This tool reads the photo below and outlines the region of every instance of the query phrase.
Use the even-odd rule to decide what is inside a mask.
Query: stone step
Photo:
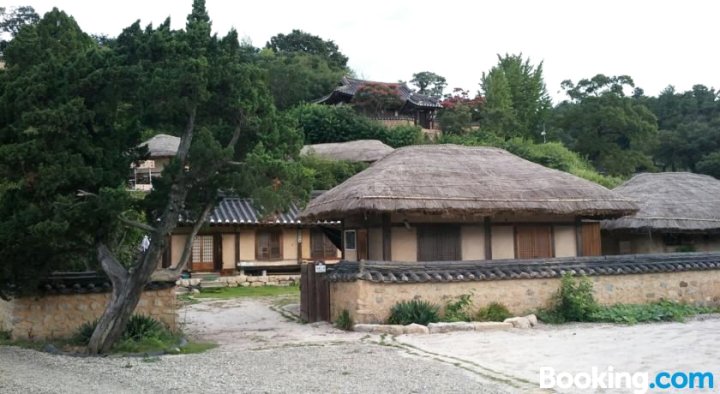
[[[204,280],[200,282],[199,287],[207,289],[208,288],[220,288],[228,286],[226,285],[228,284],[222,282],[216,281],[204,281]]]

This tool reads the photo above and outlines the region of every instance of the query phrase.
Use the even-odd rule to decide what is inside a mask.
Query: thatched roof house
[[[309,145],[305,145],[301,151],[301,155],[314,155],[326,159],[331,160],[372,163],[378,160],[393,152],[394,149],[378,140],[357,140],[355,141],[336,143],[329,143]]]
[[[634,212],[638,209],[630,199],[620,196],[599,185],[564,172],[547,168],[514,155],[502,149],[485,147],[465,147],[453,145],[423,145],[402,148],[314,200],[308,206],[302,215],[326,219],[345,216],[351,213],[382,212],[388,213],[413,212],[428,214],[444,214],[486,216],[501,214],[548,214],[617,217]]]
[[[447,145],[427,145],[401,148],[309,203],[300,217],[319,219],[343,219],[346,229],[357,232],[357,246],[353,234],[345,238],[358,253],[358,259],[390,260],[391,249],[393,260],[455,260],[571,256],[600,253],[599,223],[586,220],[622,216],[636,212],[637,208],[633,201],[596,184],[569,174],[541,166],[496,148]]]
[[[133,173],[130,182],[130,188],[134,190],[143,191],[150,191],[153,187],[153,179],[159,177],[165,167],[177,153],[181,138],[164,134],[158,134],[140,144],[139,147],[147,147],[148,153],[148,160],[133,164]]]
[[[637,175],[613,190],[623,196],[637,201],[640,208],[638,212],[618,219],[603,221],[602,228],[606,233],[608,253],[671,252],[678,249],[699,250],[720,250],[720,181],[710,176],[683,172],[668,172],[664,173],[646,173]]]

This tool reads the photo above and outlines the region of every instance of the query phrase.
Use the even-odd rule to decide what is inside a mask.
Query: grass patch
[[[286,295],[291,296],[299,296],[299,286],[261,286],[257,287],[228,287],[205,289],[201,289],[201,293],[192,295],[195,298],[206,298],[227,299],[247,297],[263,297],[282,296]]]
[[[204,352],[218,347],[218,344],[209,342],[189,342],[185,347],[181,348],[180,354],[195,354]]]
[[[177,299],[183,306],[192,305],[199,303],[200,301],[198,300],[190,294],[188,293],[184,293],[186,294],[178,294]]]
[[[619,304],[611,306],[602,306],[590,316],[590,320],[596,322],[605,322],[631,324],[647,322],[674,321],[682,322],[689,317],[701,314],[705,314],[718,312],[718,308],[696,306],[668,301],[659,301],[659,302],[648,304]]]

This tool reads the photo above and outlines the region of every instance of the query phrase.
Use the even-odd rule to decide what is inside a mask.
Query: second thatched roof
[[[710,231],[720,231],[720,181],[710,176],[681,172],[668,172],[664,173],[646,173],[637,175],[613,190],[626,197],[637,200],[640,209],[637,213],[617,219],[603,222],[601,227],[607,230],[649,230],[675,232]]]
[[[618,217],[636,212],[637,208],[633,202],[599,185],[566,173],[541,166],[496,148],[449,145],[425,145],[401,148],[309,203],[300,216],[321,219],[338,219],[353,213],[372,212],[393,212],[491,216],[501,214],[547,214],[607,217]]]
[[[301,151],[301,155],[315,155],[319,157],[331,160],[337,160],[357,162],[374,162],[393,152],[394,149],[378,140],[358,140],[354,141],[337,143],[329,143],[309,145],[305,145]]]

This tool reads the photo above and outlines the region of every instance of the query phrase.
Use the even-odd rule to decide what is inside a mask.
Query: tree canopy
[[[427,71],[423,71],[414,74],[410,82],[418,88],[418,93],[438,98],[442,97],[444,89],[447,85],[446,79],[443,77],[435,73]]]

